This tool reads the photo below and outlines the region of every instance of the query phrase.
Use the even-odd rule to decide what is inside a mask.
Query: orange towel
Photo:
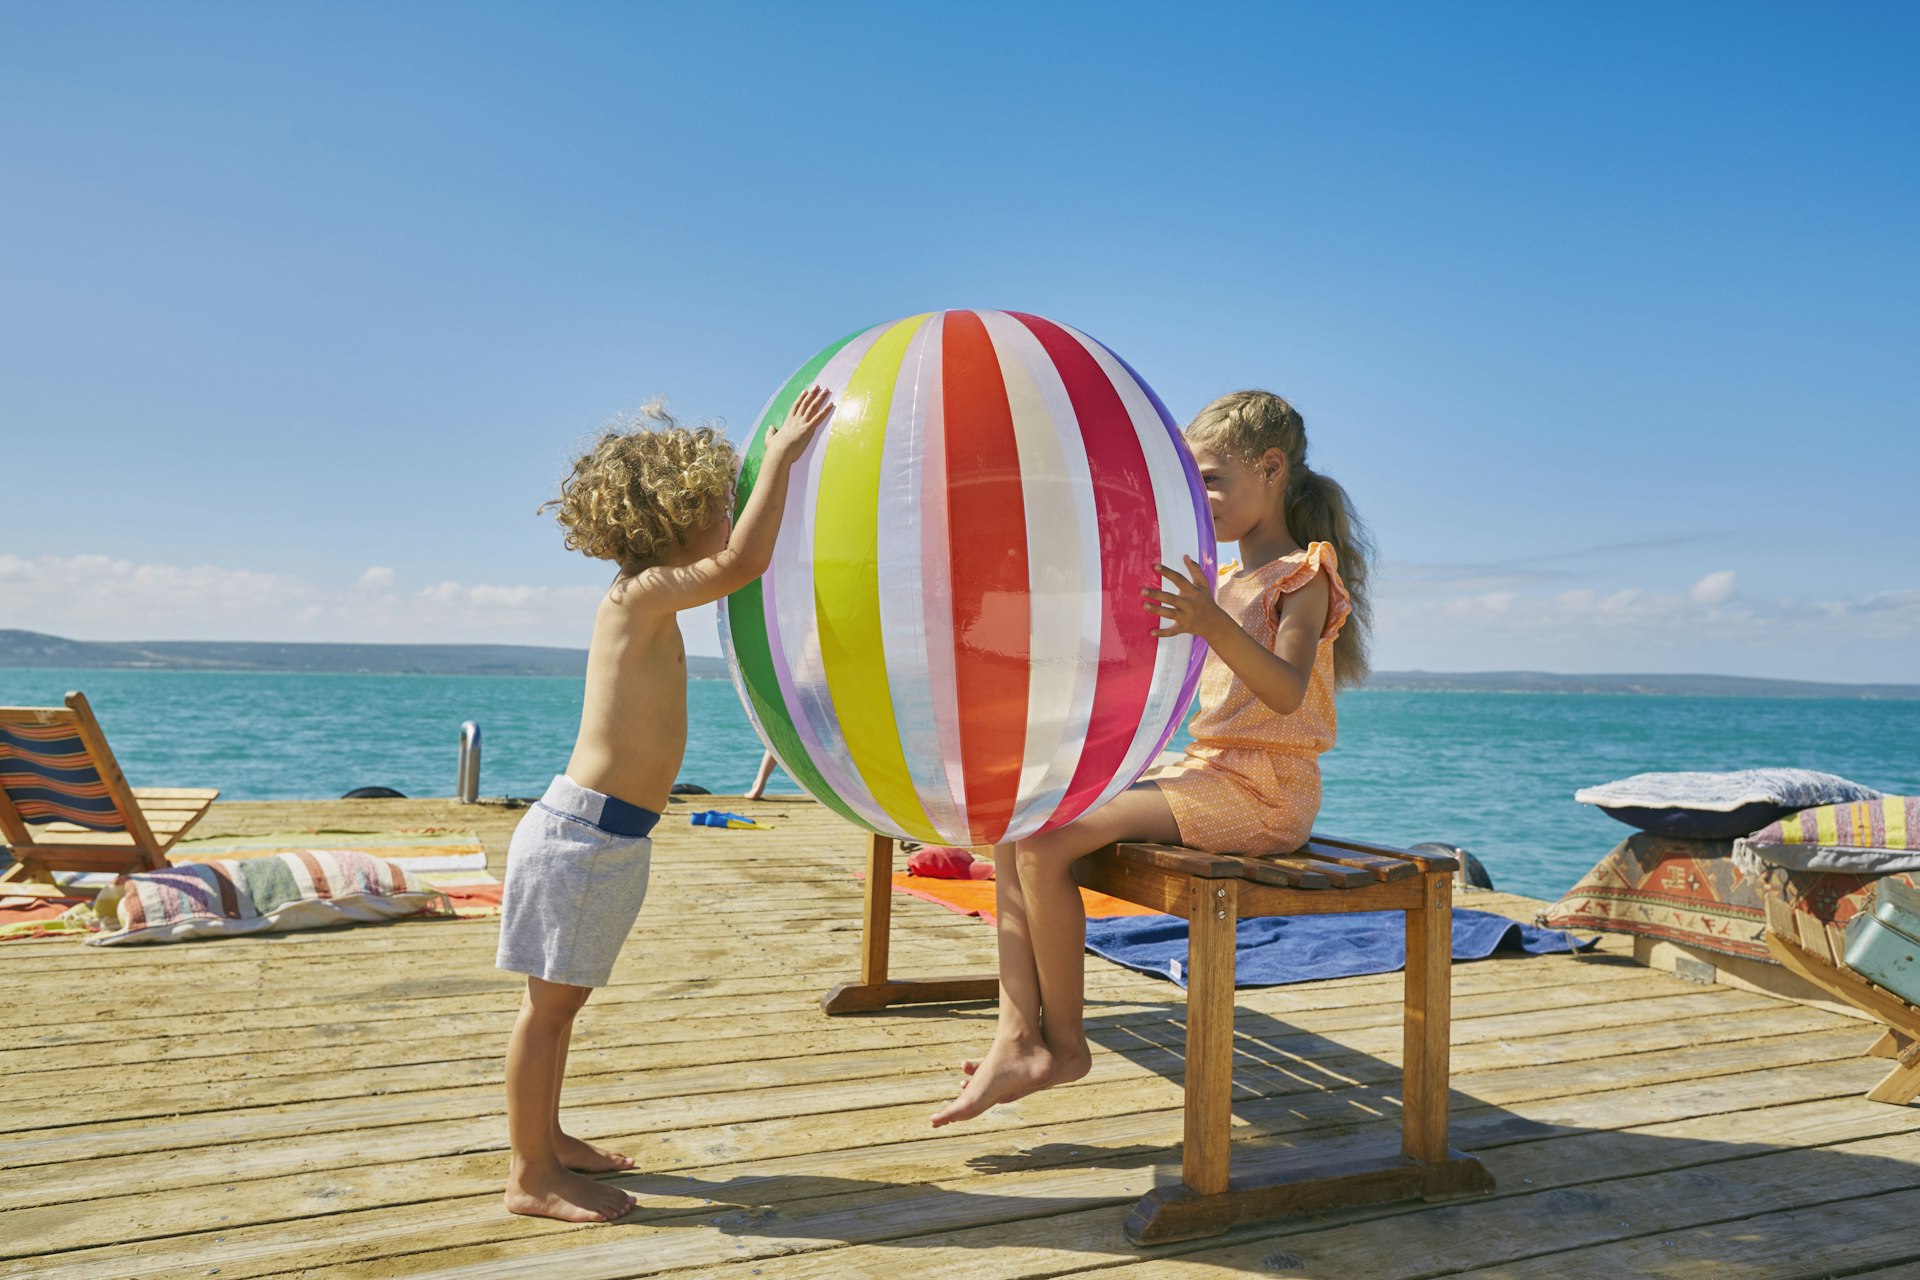
[[[944,906],[958,913],[977,916],[989,923],[994,922],[995,886],[994,881],[946,880],[895,873],[891,880],[895,890]],[[1089,918],[1159,914],[1151,909],[1082,888],[1082,898]]]

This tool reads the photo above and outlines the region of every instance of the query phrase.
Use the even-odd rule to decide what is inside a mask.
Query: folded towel
[[[1266,986],[1397,971],[1405,965],[1404,912],[1381,911],[1344,914],[1243,919],[1237,923],[1235,986]],[[1131,969],[1188,985],[1188,921],[1168,914],[1088,920],[1087,948],[1095,953]],[[1563,931],[1543,929],[1486,912],[1453,909],[1452,952],[1455,962],[1482,959],[1501,949],[1538,954],[1575,951],[1595,945],[1597,939],[1576,939]]]

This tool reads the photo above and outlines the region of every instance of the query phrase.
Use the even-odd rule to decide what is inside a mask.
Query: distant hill
[[[1920,700],[1920,684],[1844,684],[1696,674],[1567,674],[1519,671],[1463,673],[1437,673],[1420,671],[1372,672],[1366,689],[1429,692],[1566,693],[1632,694],[1658,696],[1704,696],[1897,700]]]
[[[404,645],[169,641],[112,643],[79,641],[29,631],[0,629],[0,668],[185,670],[383,674],[582,676],[585,666],[585,650],[515,645]],[[1429,692],[1596,693],[1665,696],[1735,696],[1801,698],[1920,699],[1920,684],[1841,684],[1688,674],[1563,674],[1539,672],[1436,673],[1420,671],[1381,671],[1372,673],[1367,689]],[[727,678],[726,664],[719,658],[689,655],[689,674],[696,678]]]
[[[410,645],[167,641],[111,643],[79,641],[22,630],[0,630],[0,668],[66,668],[388,674],[582,676],[585,670],[586,650],[516,645]],[[689,673],[697,678],[725,678],[728,669],[721,659],[694,655],[688,657]]]

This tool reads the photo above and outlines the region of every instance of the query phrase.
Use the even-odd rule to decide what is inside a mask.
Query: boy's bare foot
[[[505,1206],[509,1212],[530,1216],[542,1216],[578,1223],[614,1220],[634,1208],[633,1198],[625,1191],[559,1167],[544,1173],[516,1168],[510,1174],[504,1197]]]
[[[1045,1087],[1049,1083],[1053,1068],[1053,1057],[1042,1043],[996,1040],[970,1077],[958,1097],[933,1115],[932,1125],[938,1127],[977,1116],[996,1104],[1014,1100]]]
[[[588,1173],[623,1171],[633,1168],[633,1160],[622,1153],[561,1133],[554,1139],[554,1151],[560,1163],[567,1169]]]

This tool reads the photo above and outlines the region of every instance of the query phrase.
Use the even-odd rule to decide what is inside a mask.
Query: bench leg
[[[820,998],[821,1008],[828,1014],[878,1010],[896,1004],[982,1000],[994,999],[998,991],[997,979],[989,977],[891,981],[888,976],[892,895],[892,878],[895,844],[892,838],[873,833],[870,838],[865,894],[865,907],[860,981],[839,984]]]
[[[1190,886],[1190,946],[1188,967],[1183,1182],[1193,1192],[1208,1196],[1226,1191],[1229,1182],[1238,880],[1194,880]]]
[[[1493,1189],[1493,1180],[1479,1161],[1447,1147],[1447,1124],[1451,922],[1450,879],[1444,872],[1426,876],[1424,909],[1408,912],[1408,958],[1405,1008],[1407,1061],[1402,1151],[1300,1169],[1297,1153],[1267,1162],[1275,1168],[1229,1176],[1234,948],[1238,881],[1196,879],[1191,886],[1185,1137],[1182,1184],[1155,1188],[1138,1202],[1126,1220],[1126,1234],[1137,1244],[1148,1245],[1217,1235],[1240,1223],[1415,1198],[1435,1200],[1482,1194]]]
[[[1450,1041],[1451,883],[1447,874],[1424,874],[1426,909],[1405,912],[1407,962],[1405,970],[1403,1034],[1404,1066],[1402,1132],[1402,1154],[1426,1163],[1447,1157]]]

